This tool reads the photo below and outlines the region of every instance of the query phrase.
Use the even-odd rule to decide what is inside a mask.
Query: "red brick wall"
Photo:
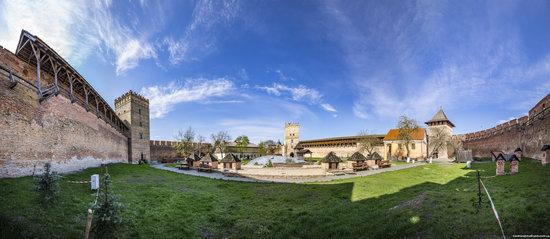
[[[0,64],[8,67],[30,85],[20,83],[12,89],[8,88],[9,82],[5,72],[0,69],[0,177],[14,177],[32,174],[34,167],[40,173],[44,162],[52,162],[54,171],[63,172],[68,172],[112,162],[127,162],[128,155],[127,138],[121,133],[91,112],[86,112],[84,108],[76,104],[71,104],[69,100],[61,94],[39,103],[36,91],[30,86],[35,84],[36,69],[21,61],[8,51],[0,48]],[[51,82],[52,77],[44,72],[43,79]]]
[[[546,144],[550,144],[550,109],[546,102],[550,99],[549,95],[536,104],[536,112],[531,110],[529,116],[525,116],[502,124],[490,129],[465,135],[464,148],[472,150],[474,157],[490,157],[490,151],[505,151],[512,153],[518,147],[522,148],[524,156],[533,158],[540,159],[542,146]]]

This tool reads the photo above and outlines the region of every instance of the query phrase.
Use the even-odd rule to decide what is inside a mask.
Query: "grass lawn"
[[[488,203],[477,213],[473,205],[477,198],[475,171],[462,169],[462,165],[443,166],[432,164],[360,178],[355,178],[324,183],[306,184],[287,184],[230,182],[183,175],[151,168],[147,165],[133,165],[120,164],[109,166],[108,170],[112,177],[114,189],[126,207],[124,218],[133,220],[133,225],[124,236],[135,238],[197,238],[205,235],[214,238],[401,238],[405,237],[438,238],[476,238],[499,237],[500,230]],[[42,209],[38,204],[32,178],[0,179],[0,237],[31,238],[49,237],[70,238],[82,238],[85,224],[86,210],[95,198],[88,185],[67,182],[71,180],[89,180],[89,174],[101,172],[100,168],[93,168],[78,173],[67,175],[62,180],[60,198],[57,206]],[[479,169],[495,203],[507,235],[522,234],[550,234],[550,167],[542,167],[538,162],[525,160],[520,163],[520,174],[512,176],[490,177],[496,173],[494,163],[474,164],[474,169]]]

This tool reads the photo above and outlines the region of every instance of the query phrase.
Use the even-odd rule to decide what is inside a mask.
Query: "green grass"
[[[114,189],[126,207],[123,217],[134,221],[126,236],[134,238],[196,238],[209,235],[215,238],[401,238],[405,237],[438,238],[465,238],[498,237],[501,231],[487,203],[478,214],[473,204],[476,200],[477,188],[475,171],[462,169],[462,165],[443,166],[431,164],[398,171],[378,174],[366,177],[311,184],[287,184],[230,182],[183,175],[151,168],[146,165],[119,165],[109,165]],[[89,184],[71,184],[68,180],[88,180],[90,174],[101,172],[98,167],[83,172],[67,175],[62,180],[60,198],[57,206],[43,209],[38,204],[37,194],[33,190],[34,185],[30,177],[0,180],[0,237],[31,238],[81,238],[84,230],[86,210],[93,201],[95,196],[89,189]],[[549,182],[550,167],[543,167],[535,161],[525,160],[520,163],[520,174],[512,176],[490,177],[496,173],[494,163],[474,164],[474,169],[479,169],[492,196],[508,236],[516,234],[550,234],[550,186]]]

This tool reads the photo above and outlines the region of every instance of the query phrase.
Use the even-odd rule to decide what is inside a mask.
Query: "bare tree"
[[[378,139],[369,134],[367,130],[364,130],[359,133],[358,146],[358,148],[360,152],[365,152],[368,154],[366,155],[371,155],[373,152],[376,145],[380,143]]]
[[[435,153],[433,152],[438,152],[440,149],[445,148],[452,143],[450,134],[445,130],[442,128],[433,128],[429,130],[431,134],[429,138],[429,143],[431,150],[431,154]]]
[[[196,143],[197,147],[196,151],[198,151],[199,156],[202,154],[203,146],[204,141],[205,143],[206,138],[202,135],[198,135],[197,138]]]
[[[189,127],[185,132],[181,130],[179,130],[177,135],[176,136],[177,143],[173,146],[175,150],[183,156],[185,157],[189,157],[193,152],[193,142],[195,137],[195,133],[191,127]]]
[[[227,131],[218,131],[220,132],[211,135],[211,139],[213,147],[212,151],[213,150],[219,149],[222,157],[224,157],[224,152],[231,138]]]
[[[398,134],[398,139],[402,141],[407,151],[406,157],[410,157],[410,148],[409,150],[410,143],[413,139],[413,133],[419,129],[420,128],[416,120],[409,118],[406,116],[401,116],[399,120],[398,125],[397,127],[399,131]]]

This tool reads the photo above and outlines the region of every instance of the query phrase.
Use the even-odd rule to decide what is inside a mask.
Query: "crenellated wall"
[[[66,95],[62,92],[45,100],[40,103],[35,85],[36,68],[22,61],[12,53],[0,47],[0,171],[0,177],[14,177],[30,175],[35,171],[40,172],[45,162],[51,162],[54,171],[63,172],[68,172],[101,165],[101,163],[128,162],[128,142],[123,130],[103,115],[98,115],[95,110],[88,111],[78,102],[72,103]],[[42,72],[42,78],[45,84],[53,81],[53,77],[47,73]],[[17,83],[13,89],[9,76],[9,70],[11,69],[13,78]]]
[[[512,152],[519,147],[523,150],[523,154],[528,157],[539,159],[542,152],[540,151],[543,145],[550,144],[550,110],[548,106],[550,105],[550,94],[548,94],[529,111],[529,115],[516,119],[514,119],[489,129],[477,132],[471,133],[465,135],[465,140],[463,145],[465,149],[471,149],[474,157],[490,157],[490,151],[501,151]]]

